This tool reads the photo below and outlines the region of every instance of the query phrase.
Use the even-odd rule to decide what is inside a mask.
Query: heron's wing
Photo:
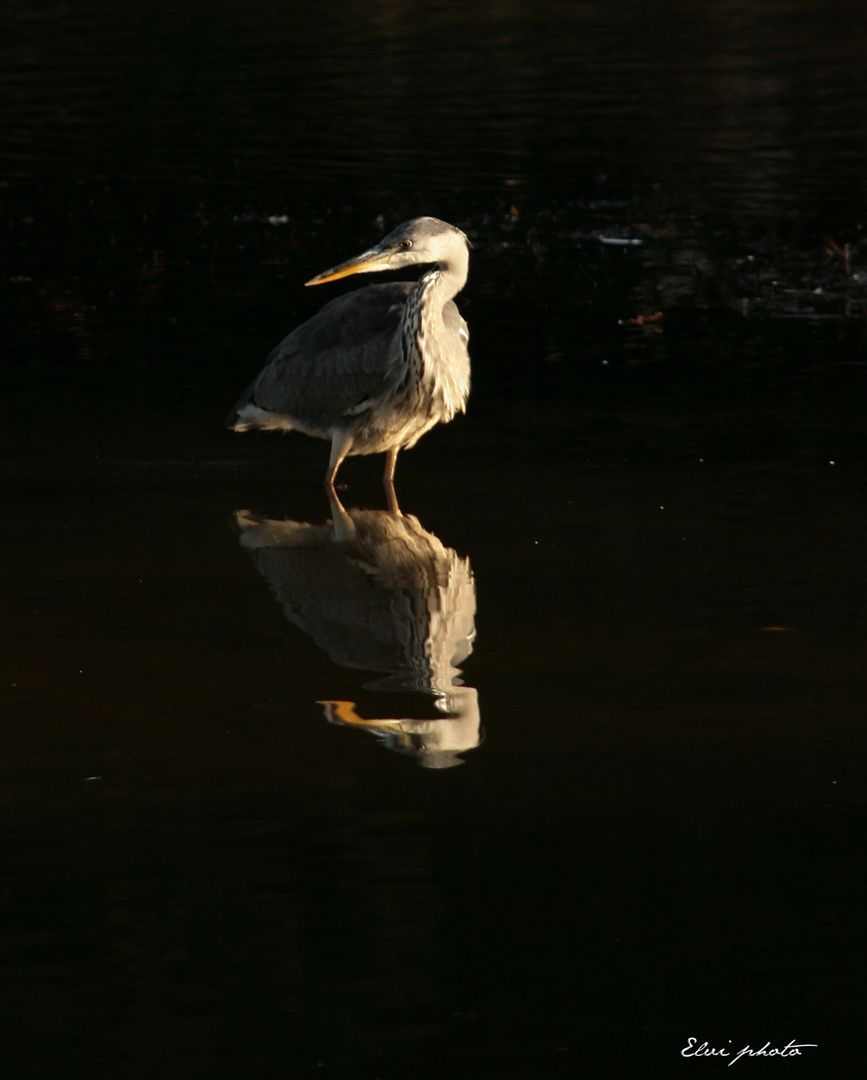
[[[266,410],[302,418],[336,418],[362,410],[366,402],[375,399],[385,388],[393,362],[391,347],[412,283],[399,282],[365,287],[331,301],[309,320],[290,333],[272,352],[263,368],[236,407],[252,404]]]

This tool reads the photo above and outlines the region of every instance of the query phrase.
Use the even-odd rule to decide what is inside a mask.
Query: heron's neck
[[[439,271],[437,286],[441,293],[442,304],[444,304],[462,290],[468,279],[469,253],[467,247],[462,243],[456,248],[447,261],[436,265],[428,273]],[[435,299],[440,300],[439,293]]]
[[[445,262],[436,264],[429,268],[416,283],[411,291],[405,311],[404,318],[413,322],[424,323],[431,319],[441,321],[443,306],[461,291],[467,281],[469,256],[465,247],[461,253]]]

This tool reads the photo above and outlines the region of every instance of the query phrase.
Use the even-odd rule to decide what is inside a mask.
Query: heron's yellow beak
[[[305,283],[306,286],[317,285],[338,280],[345,277],[359,273],[379,271],[390,269],[390,263],[393,252],[391,248],[376,246],[363,253],[317,275]]]

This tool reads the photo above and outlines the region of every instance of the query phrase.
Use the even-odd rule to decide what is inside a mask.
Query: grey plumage
[[[332,441],[327,483],[332,485],[344,456],[387,452],[385,480],[392,480],[398,450],[411,447],[430,428],[465,410],[470,384],[467,326],[452,299],[467,281],[469,241],[459,229],[429,216],[400,225],[379,244],[307,282],[316,285],[357,273],[399,268],[417,264],[430,266],[418,281],[369,286],[333,300],[281,341],[236,405],[226,424],[239,432],[253,428],[295,430]]]
[[[390,363],[389,347],[399,323],[412,283],[399,282],[365,287],[331,301],[309,320],[288,335],[270,354],[264,367],[238,402],[234,416],[249,403],[275,414],[290,411],[293,416],[311,423],[327,423],[329,418],[344,416],[381,391],[388,380]]]

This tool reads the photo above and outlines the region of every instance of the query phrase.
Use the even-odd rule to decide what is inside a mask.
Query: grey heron
[[[464,232],[434,217],[420,217],[399,225],[376,245],[312,278],[306,285],[318,285],[358,273],[391,270],[419,264],[429,267],[416,282],[396,282],[367,286],[330,301],[317,314],[290,333],[272,352],[227,419],[227,426],[237,431],[260,429],[295,430],[332,442],[325,484],[332,487],[341,463],[347,455],[386,453],[384,482],[392,484],[398,451],[412,446],[433,426],[465,411],[471,383],[467,325],[452,299],[467,281],[470,244]]]

